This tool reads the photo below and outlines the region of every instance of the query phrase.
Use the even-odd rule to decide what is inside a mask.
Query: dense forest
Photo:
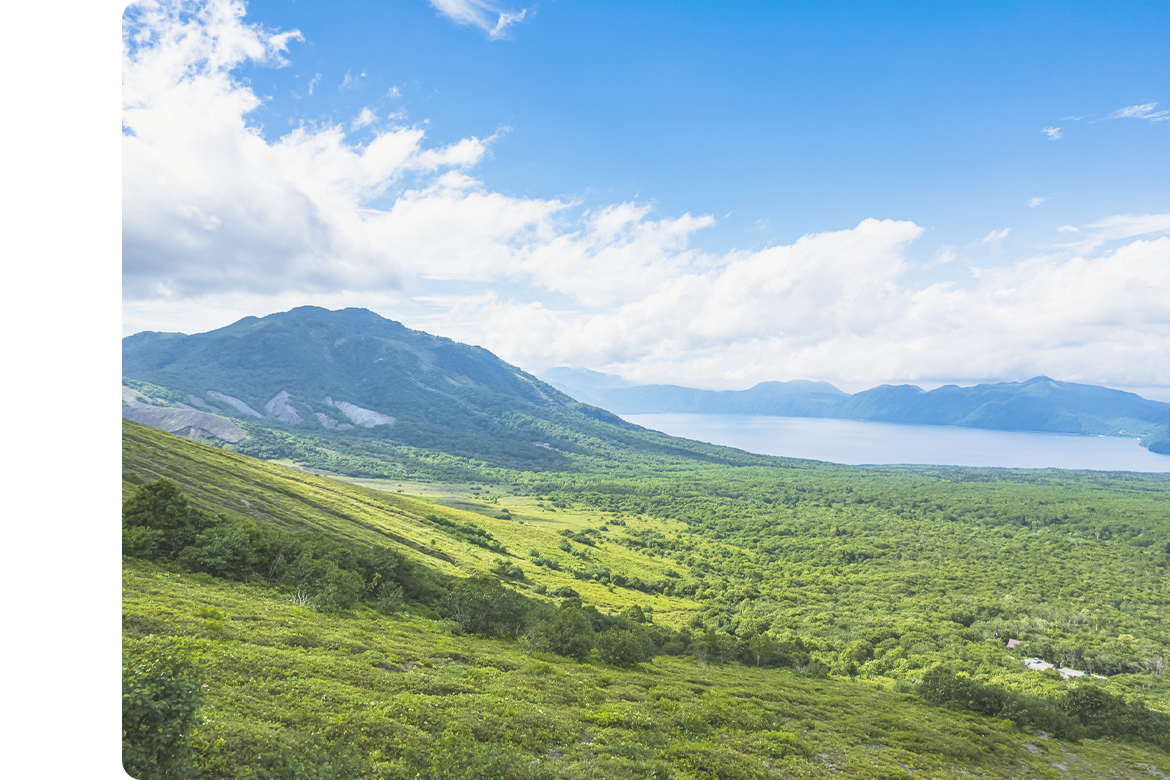
[[[1170,763],[1170,690],[1163,672],[1170,645],[1168,478],[1156,475],[978,469],[865,469],[755,456],[663,438],[634,451],[562,434],[556,441],[567,464],[539,471],[507,469],[478,459],[415,451],[417,468],[359,440],[351,456],[294,435],[252,436],[242,448],[353,476],[347,482],[269,463],[125,422],[123,439],[124,665],[124,759],[135,777],[266,778],[333,777],[875,777],[1013,775],[1025,766],[1042,775],[1063,762],[1074,776],[1107,767],[1139,773]],[[1090,674],[1069,679],[1024,667],[1027,655]]]

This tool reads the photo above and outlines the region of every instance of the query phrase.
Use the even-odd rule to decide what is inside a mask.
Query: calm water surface
[[[1170,472],[1170,456],[1150,453],[1133,438],[1084,436],[1029,432],[994,431],[947,426],[913,425],[845,420],[764,416],[692,414],[634,414],[621,416],[629,422],[672,435],[732,447],[759,454],[804,458],[854,465],[926,464],[1023,468],[1049,468]]]

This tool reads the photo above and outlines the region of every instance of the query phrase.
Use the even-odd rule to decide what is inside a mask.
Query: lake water
[[[833,419],[738,415],[681,414],[633,414],[621,416],[627,421],[675,436],[732,447],[753,453],[811,459],[855,465],[925,464],[1022,468],[1050,468],[1153,472],[1170,472],[1170,457],[1149,452],[1133,438],[1085,436],[1031,432],[996,431],[956,427],[900,424]]]

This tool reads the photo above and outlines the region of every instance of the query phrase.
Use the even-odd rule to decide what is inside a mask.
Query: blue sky
[[[1170,384],[1170,78],[1170,8],[1164,3],[634,3],[549,1],[527,5],[468,0],[322,3],[258,0],[243,7],[225,3],[132,6],[125,17],[130,45],[123,76],[123,330],[203,330],[303,303],[365,306],[409,325],[483,345],[528,370],[581,365],[639,380],[742,388],[765,379],[822,378],[850,390],[884,382],[959,383],[1048,376],[1162,393]]]

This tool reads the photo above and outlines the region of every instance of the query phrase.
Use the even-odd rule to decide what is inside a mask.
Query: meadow
[[[574,470],[510,471],[463,463],[475,480],[323,476],[124,423],[124,646],[130,727],[124,747],[142,762],[136,776],[259,777],[1032,777],[1147,776],[1170,763],[1170,701],[1159,660],[1166,658],[1170,523],[1164,510],[1170,483],[1162,476],[970,469],[870,469],[747,457],[742,465],[676,454],[577,460]],[[177,763],[165,766],[134,729],[160,689],[171,690]],[[1071,680],[1023,668],[1024,653],[1103,675]]]

